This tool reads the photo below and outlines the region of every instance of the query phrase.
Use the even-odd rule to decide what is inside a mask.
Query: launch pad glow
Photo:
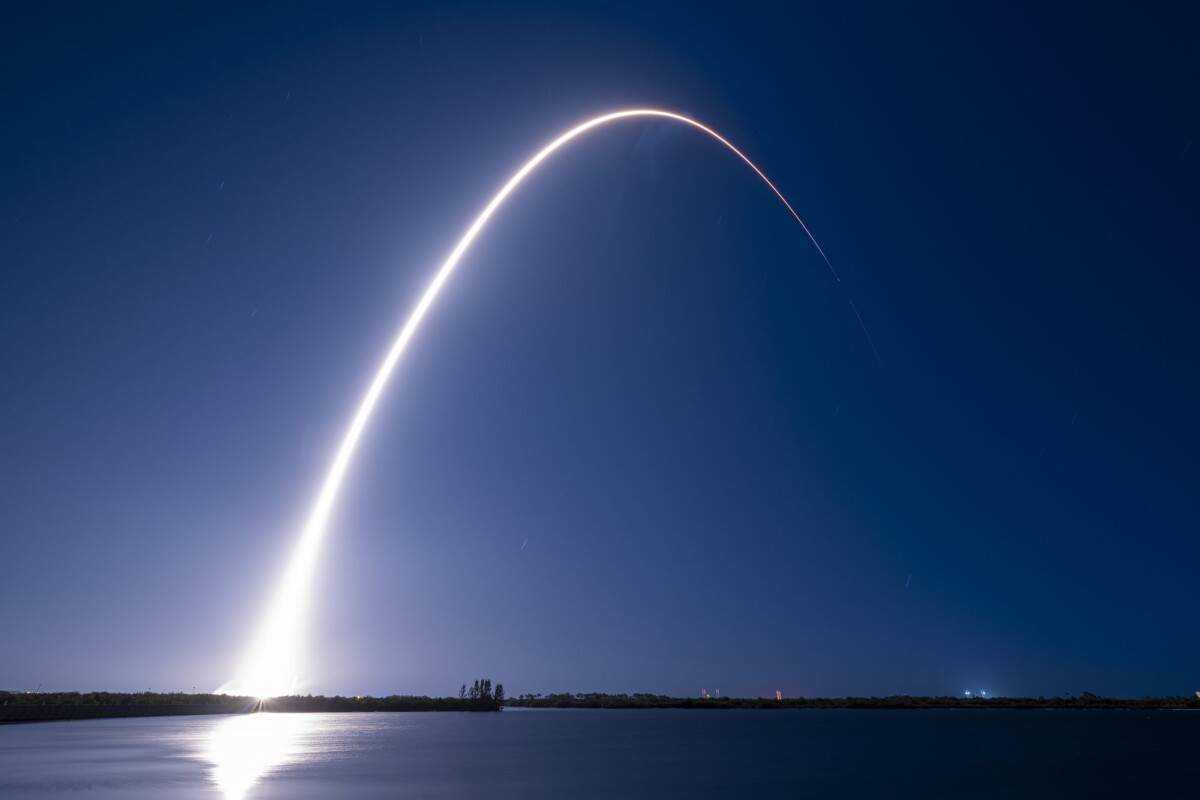
[[[614,121],[631,118],[660,118],[678,121],[706,133],[734,153],[762,179],[801,226],[837,280],[841,280],[811,232],[781,192],[751,160],[720,134],[693,119],[668,111],[653,109],[630,109],[608,113],[583,122],[557,137],[528,160],[505,184],[478,215],[435,274],[408,317],[371,382],[338,449],[295,550],[256,637],[236,677],[216,691],[223,693],[268,697],[292,693],[296,688],[302,661],[303,630],[318,551],[342,483],[372,413],[399,360],[458,263],[495,212],[526,177],[554,152],[585,132]]]

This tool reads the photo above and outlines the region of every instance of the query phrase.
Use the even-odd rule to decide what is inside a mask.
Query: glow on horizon
[[[840,278],[812,233],[782,193],[752,161],[725,138],[699,122],[672,112],[655,109],[630,109],[608,113],[583,122],[557,137],[526,162],[505,184],[478,215],[435,274],[406,321],[371,382],[346,433],[320,491],[294,553],[257,636],[237,676],[216,691],[222,693],[269,697],[292,693],[297,688],[302,657],[303,628],[317,556],[340,487],[372,413],[402,354],[456,266],[497,209],[534,169],[559,148],[589,130],[616,120],[640,117],[663,118],[685,123],[711,136],[733,152],[763,180],[801,226],[839,283]]]

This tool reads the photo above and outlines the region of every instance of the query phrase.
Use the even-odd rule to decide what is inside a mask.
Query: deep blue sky
[[[308,688],[315,692],[446,694],[486,673],[516,693],[578,690],[810,695],[910,693],[1187,693],[1200,688],[1197,390],[1200,121],[1198,23],[1193,9],[986,4],[676,7],[635,4],[570,8],[334,6],[6,8],[0,21],[0,380],[1,688],[211,689],[231,677],[354,405],[417,293],[478,209],[528,155],[566,126],[613,107],[652,104],[696,115],[745,149],[792,200],[844,278],[838,285],[794,222],[743,164],[693,130],[640,120],[608,128],[562,152],[511,199],[455,275],[385,397],[341,498],[322,563]],[[854,301],[879,351],[874,356],[849,302]]]

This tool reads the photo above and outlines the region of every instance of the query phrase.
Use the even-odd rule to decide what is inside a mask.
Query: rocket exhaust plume
[[[580,135],[611,122],[631,118],[662,118],[684,123],[712,137],[741,159],[774,193],[800,225],[836,279],[841,280],[814,236],[782,193],[750,159],[717,132],[692,119],[669,111],[653,109],[630,109],[608,113],[583,122],[557,137],[528,160],[504,185],[477,216],[435,274],[408,317],[371,382],[347,430],[309,516],[296,549],[238,676],[216,691],[223,693],[268,697],[290,694],[296,687],[302,656],[303,628],[317,554],[339,490],[372,413],[394,369],[441,290],[470,246],[507,197],[548,157]]]

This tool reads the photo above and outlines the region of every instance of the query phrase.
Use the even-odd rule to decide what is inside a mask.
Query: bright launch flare
[[[264,697],[288,694],[295,689],[301,657],[303,627],[318,550],[345,474],[373,411],[395,367],[423,319],[464,254],[505,199],[549,156],[582,133],[617,120],[639,117],[664,118],[684,123],[711,136],[733,152],[766,183],[804,230],[837,280],[841,281],[818,242],[781,192],[748,157],[715,131],[694,120],[668,111],[652,109],[628,109],[605,114],[577,125],[545,146],[515,173],[475,219],[433,277],[406,321],[370,384],[347,431],[321,489],[294,554],[239,675],[216,691]]]

